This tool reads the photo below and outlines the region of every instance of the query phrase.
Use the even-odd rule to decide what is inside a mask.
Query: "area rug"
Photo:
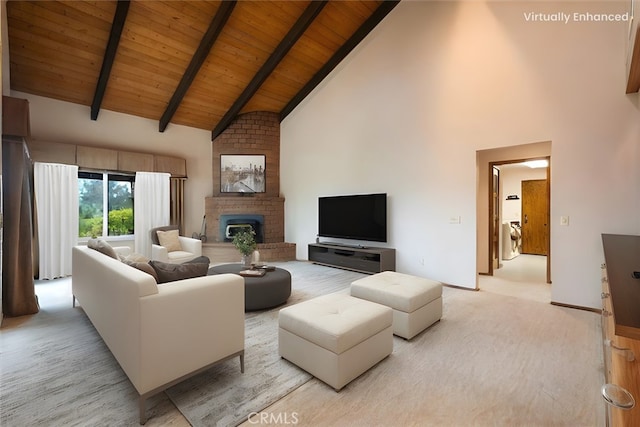
[[[278,351],[278,312],[284,305],[271,310],[247,313],[245,319],[245,372],[241,374],[238,357],[227,361],[210,369],[167,390],[167,395],[192,426],[235,426],[247,420],[249,416],[266,408],[310,380],[312,376],[279,356]],[[338,270],[341,274],[339,280],[325,268],[301,264],[282,265],[292,273],[292,294],[285,305],[290,305],[325,293],[346,291],[351,280],[361,277],[360,273],[348,273]]]
[[[0,426],[7,427],[30,426],[66,427],[73,426],[133,426],[138,424],[137,393],[82,310],[78,308],[72,308],[69,279],[68,294],[64,294],[60,304],[46,306],[36,315],[11,319],[17,326],[0,330]],[[156,408],[163,413],[169,410],[170,402],[165,397],[166,405]],[[40,292],[39,301],[45,300]],[[154,399],[155,404],[162,399]]]

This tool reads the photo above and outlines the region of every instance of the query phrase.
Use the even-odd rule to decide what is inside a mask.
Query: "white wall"
[[[185,229],[182,233],[190,237],[193,232],[200,232],[204,208],[204,198],[212,196],[212,153],[211,132],[184,126],[170,124],[162,134],[158,130],[158,122],[102,109],[96,121],[90,120],[90,107],[56,100],[20,92],[12,91],[11,96],[29,100],[32,139],[41,141],[109,147],[124,150],[146,152],[180,157],[186,159],[188,178],[185,183]]]
[[[477,192],[476,151],[551,140],[552,154],[551,222],[559,223],[559,215],[571,215],[570,227],[552,227],[552,301],[597,309],[600,305],[601,232],[640,233],[640,171],[638,94],[624,95],[627,24],[604,22],[560,23],[526,22],[524,12],[548,13],[563,12],[624,13],[629,2],[461,2],[431,2],[405,1],[400,3],[352,54],[281,124],[281,190],[286,200],[286,240],[297,244],[299,258],[306,258],[306,245],[314,240],[317,229],[317,197],[323,195],[386,191],[390,197],[388,246],[397,248],[397,270],[469,288],[476,288],[476,226],[476,198],[486,196]],[[450,216],[461,216],[461,224],[449,224]]]

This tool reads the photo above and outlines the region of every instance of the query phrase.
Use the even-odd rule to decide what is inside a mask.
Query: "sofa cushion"
[[[164,231],[158,230],[157,234],[160,245],[166,248],[168,252],[179,251],[183,250],[179,240],[179,230],[172,230]]]
[[[117,260],[119,260],[118,255],[111,245],[107,242],[101,239],[89,239],[87,246],[92,249],[96,250],[100,252]]]
[[[153,276],[157,283],[159,283],[159,278],[154,268],[147,262],[131,260],[125,258],[121,261],[126,264]]]
[[[173,264],[153,260],[148,262],[155,271],[158,277],[157,283],[163,283],[208,275],[207,274],[209,263],[195,263]]]
[[[134,252],[129,254],[125,256],[126,255],[119,254],[119,259],[123,262],[127,261],[132,262],[136,262],[143,263],[147,264],[150,260],[149,258],[144,255],[137,253]]]

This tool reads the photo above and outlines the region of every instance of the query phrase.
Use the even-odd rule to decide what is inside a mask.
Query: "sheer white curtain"
[[[150,230],[155,227],[169,225],[170,189],[170,173],[137,172],[135,180],[134,201],[134,208],[135,216],[134,220],[135,234],[135,251],[148,257],[151,257],[151,247]]]
[[[74,165],[69,165],[35,162],[34,167],[34,189],[37,213],[39,258],[39,279],[48,279],[72,275],[72,247],[78,243],[78,218],[79,214],[78,197],[78,167]]]

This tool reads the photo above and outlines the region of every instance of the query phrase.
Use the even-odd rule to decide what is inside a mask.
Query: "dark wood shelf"
[[[634,271],[640,271],[640,236],[626,235],[603,234],[602,236],[608,281],[611,297],[612,309],[614,316],[615,334],[634,339],[640,339],[640,279],[636,279],[632,275]]]
[[[395,271],[395,249],[391,248],[367,247],[357,247],[343,246],[320,243],[308,244],[308,259],[314,263],[356,271],[367,273],[378,273],[384,271]]]

